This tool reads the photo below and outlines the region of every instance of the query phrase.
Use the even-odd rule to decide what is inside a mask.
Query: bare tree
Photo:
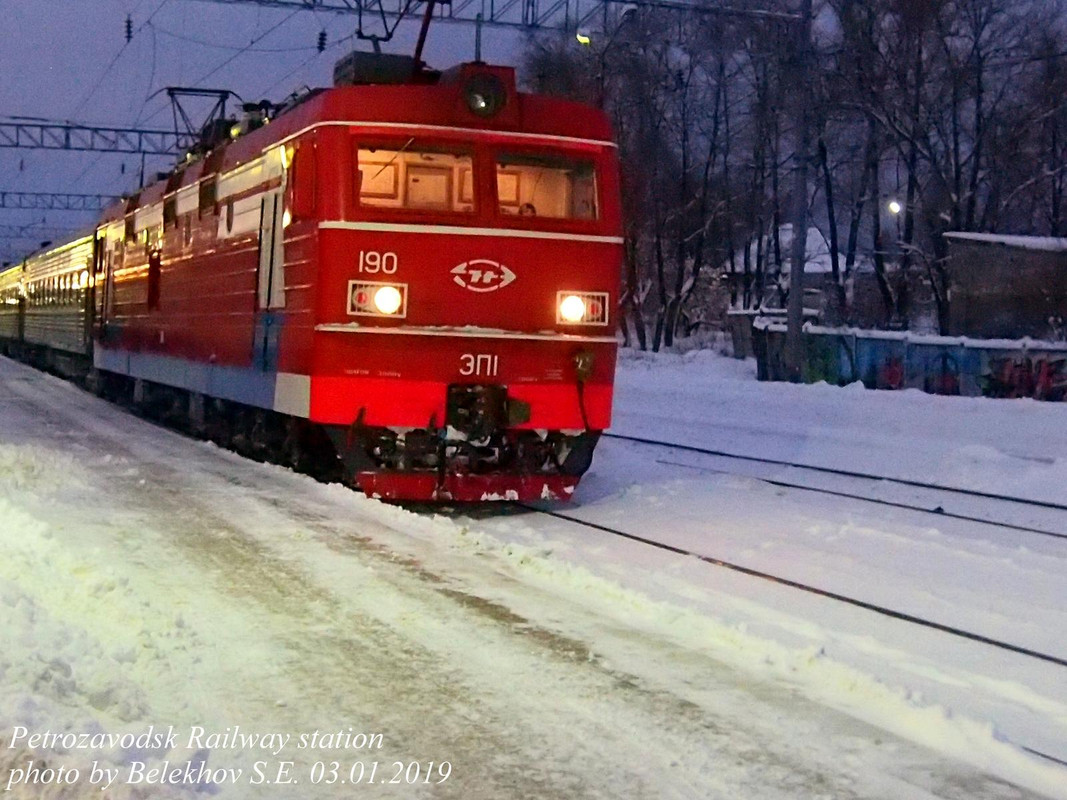
[[[1063,0],[823,0],[817,7],[818,68],[815,109],[818,177],[813,219],[829,245],[830,314],[833,319],[902,324],[909,318],[909,297],[930,294],[941,325],[948,319],[945,231],[954,229],[1061,235],[1067,186],[1067,44]],[[539,90],[564,94],[600,105],[613,118],[619,140],[626,224],[625,264],[619,314],[626,340],[642,348],[668,347],[707,316],[708,288],[727,270],[731,302],[745,308],[760,306],[774,287],[782,301],[781,209],[793,201],[781,191],[795,162],[788,147],[795,137],[783,112],[793,88],[788,68],[789,36],[773,24],[701,16],[643,7],[627,17],[615,17],[587,49],[550,35],[530,38],[524,74]],[[882,307],[879,316],[854,306],[853,283],[870,280]],[[787,0],[752,1],[753,8],[790,10]],[[899,217],[887,216],[890,197],[900,203]]]

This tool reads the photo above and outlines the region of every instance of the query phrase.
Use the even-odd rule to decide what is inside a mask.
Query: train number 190
[[[490,354],[475,354],[467,353],[461,355],[461,363],[460,374],[464,376],[474,376],[495,377],[498,373],[498,356]]]
[[[393,274],[397,272],[398,264],[398,258],[396,253],[392,252],[364,251],[359,252],[359,272],[371,274],[381,273],[386,274]]]

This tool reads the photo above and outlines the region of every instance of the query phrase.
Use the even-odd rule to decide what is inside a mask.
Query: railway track
[[[1067,504],[1008,495],[857,471],[756,456],[620,434],[604,433],[602,437],[653,447],[698,454],[722,459],[757,463],[882,484],[893,484],[913,488],[987,500],[1027,507],[1067,512]],[[658,463],[686,468],[750,478],[773,486],[827,495],[948,518],[1054,538],[1067,539],[1067,532],[1059,531],[947,510],[941,505],[929,506],[875,497],[868,495],[763,476],[661,459],[657,459]]]
[[[576,517],[561,512],[546,509],[524,503],[514,503],[515,507],[629,540],[661,550],[693,558],[707,564],[865,610],[869,612],[936,631],[1057,666],[1067,668],[1067,658],[1014,644],[906,612],[845,595],[733,562]],[[1018,745],[1022,750],[1048,761],[1067,766],[1067,760],[1024,745]]]

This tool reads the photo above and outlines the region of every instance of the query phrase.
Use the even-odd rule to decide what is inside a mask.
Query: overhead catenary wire
[[[290,78],[295,75],[321,56],[334,49],[352,41],[357,37],[354,33],[330,43],[326,45],[325,49],[321,52],[317,51],[297,66],[265,88],[259,90],[257,94],[262,95],[266,95]]]
[[[119,49],[100,75],[88,93],[84,96],[77,106],[70,114],[73,119],[92,98],[99,89],[114,66],[126,50],[130,42],[125,40]],[[162,0],[149,17],[133,33],[133,39],[141,31],[150,24],[152,20],[170,0]]]
[[[293,11],[262,33],[252,37],[248,44],[241,47],[209,71],[192,82],[190,85],[202,87],[205,81],[214,75],[241,55],[251,51],[254,46],[296,16],[300,11]],[[145,118],[145,122],[151,121],[168,108],[164,105]]]
[[[126,50],[130,42],[126,40],[104,70],[88,94],[84,96],[82,100],[70,116],[75,117],[97,92],[111,70]],[[154,80],[156,65],[156,44],[153,36],[152,49],[152,67],[148,93],[137,115],[134,124],[136,126],[147,105],[151,90],[151,84]],[[145,28],[151,25],[152,21],[156,16],[167,4],[170,0],[162,0],[159,4],[143,23],[134,31],[132,39]],[[81,171],[73,181],[73,185],[79,185],[84,178],[102,159],[102,155],[96,155]],[[131,15],[140,7],[142,2],[138,2]]]
[[[260,41],[288,22],[299,13],[299,10],[295,10],[258,36],[252,38],[248,45],[242,48],[204,75],[195,81],[194,84],[201,84],[248,50]]]
[[[151,35],[150,64],[147,88],[136,114],[134,125],[149,123],[167,109],[165,104],[148,113],[153,100],[157,69],[161,56],[156,34],[172,37],[176,40],[191,40],[194,44],[231,50],[231,54],[195,80],[192,84],[201,86],[242,55],[251,52],[298,52],[310,51],[310,56],[270,84],[263,92],[269,92],[306,68],[325,52],[333,51],[354,39],[354,34],[329,43],[321,50],[313,43],[299,47],[255,47],[283,27],[299,13],[299,9],[293,10],[261,32],[254,35],[246,44],[239,46],[225,46],[168,31],[165,27],[156,24],[157,15],[168,5],[169,0],[160,0],[145,20],[133,29],[133,39],[147,30]],[[76,116],[87,105],[106,83],[114,69],[128,49],[128,42],[123,42],[85,95],[81,99],[71,116]],[[73,182],[79,185],[102,161],[104,156],[97,154],[80,169]],[[138,165],[123,162],[122,173],[138,174]],[[126,9],[130,16],[134,15],[146,0],[139,0],[132,9]],[[152,170],[141,164],[140,169],[141,175]]]
[[[157,33],[162,36],[205,47],[216,49],[241,52],[265,53],[305,52],[317,49],[315,45],[284,47],[251,48],[243,46],[210,41],[178,33],[161,28],[157,25],[150,26]]]

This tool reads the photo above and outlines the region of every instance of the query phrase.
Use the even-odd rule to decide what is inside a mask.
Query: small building
[[[950,289],[947,335],[989,339],[994,338],[1018,339],[1024,337],[1062,341],[1067,333],[1067,238],[1042,237],[956,232],[944,234],[950,248],[947,266]]]

